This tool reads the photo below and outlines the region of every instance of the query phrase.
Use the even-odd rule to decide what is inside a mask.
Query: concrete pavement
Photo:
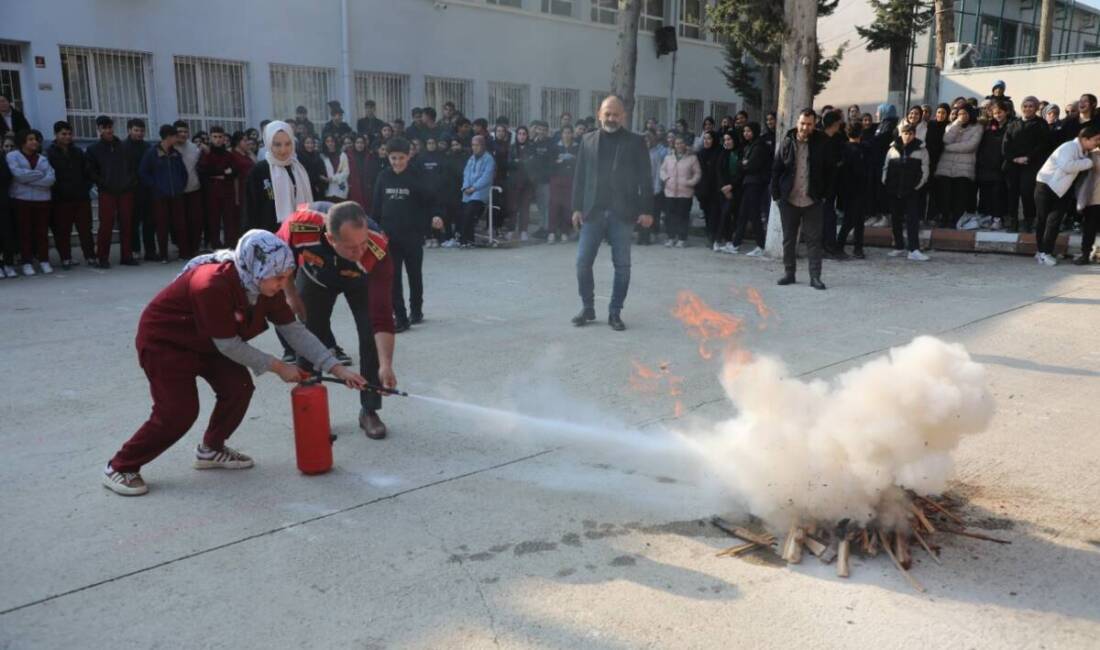
[[[1095,648],[1100,632],[1094,579],[1100,572],[1100,491],[1094,466],[1100,450],[1090,412],[1100,392],[1100,353],[1094,343],[1100,292],[1098,267],[1040,268],[1027,258],[941,253],[922,265],[873,251],[867,262],[825,263],[826,293],[800,285],[777,288],[778,262],[715,255],[702,249],[634,248],[634,276],[622,334],[604,326],[611,269],[606,247],[597,263],[598,323],[578,330],[567,323],[578,307],[570,244],[489,251],[427,251],[425,323],[398,337],[397,373],[405,389],[499,406],[524,396],[575,420],[596,413],[643,429],[730,416],[715,374],[670,312],[679,289],[692,289],[714,307],[748,317],[743,343],[754,351],[780,355],[799,375],[828,377],[925,332],[963,343],[988,368],[998,410],[990,431],[962,442],[955,493],[969,500],[965,513],[1013,542],[1010,546],[947,538],[941,567],[915,551],[916,572],[929,593],[914,593],[884,558],[854,561],[852,579],[842,580],[812,559],[792,569],[757,560],[714,558],[730,539],[699,520],[726,508],[700,489],[692,469],[637,461],[616,449],[554,440],[527,430],[505,430],[420,401],[388,399],[383,413],[393,435],[384,442],[369,441],[355,428],[356,397],[330,387],[337,468],[325,476],[304,477],[295,470],[288,389],[270,376],[259,377],[253,407],[232,443],[258,460],[256,469],[238,472],[197,472],[189,468],[196,430],[142,472],[152,489],[144,498],[122,499],[99,486],[100,467],[149,412],[147,385],[137,363],[132,340],[141,307],[177,272],[160,264],[0,281],[5,389],[0,411],[4,497],[0,511],[0,648],[118,647],[538,648],[888,647]],[[684,381],[685,417],[674,418],[673,398],[629,390],[632,362],[668,364]],[[744,295],[748,286],[758,289],[775,315],[761,330]],[[354,356],[351,314],[337,307],[336,334]],[[210,410],[211,392],[202,384],[203,422]],[[270,332],[256,342],[272,352],[278,345]]]

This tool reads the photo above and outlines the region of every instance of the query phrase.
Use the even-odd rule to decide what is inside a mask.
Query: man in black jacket
[[[389,239],[389,250],[394,267],[392,290],[396,332],[408,331],[410,324],[422,323],[423,287],[422,269],[424,240],[431,229],[439,230],[443,229],[443,220],[438,215],[436,196],[426,184],[420,172],[409,168],[409,142],[402,138],[393,138],[388,144],[389,167],[381,172],[375,185],[372,203],[372,213]],[[408,273],[410,289],[409,308],[407,312],[404,299],[402,271],[403,265]]]
[[[838,108],[824,114],[821,120],[823,133],[828,139],[826,145],[826,156],[829,161],[825,193],[823,200],[823,253],[831,259],[839,261],[847,259],[847,255],[837,247],[837,214],[836,210],[838,177],[847,139],[843,129],[843,115]]]
[[[132,217],[131,236],[132,250],[136,252],[145,251],[144,257],[145,261],[158,261],[160,257],[156,250],[156,225],[153,216],[153,196],[145,185],[139,182],[137,171],[145,154],[151,146],[145,139],[146,125],[141,118],[133,118],[127,121],[127,136],[121,145],[133,179],[129,190],[132,194]]]
[[[651,228],[653,191],[648,151],[641,136],[631,133],[624,128],[625,110],[621,99],[609,95],[602,103],[599,111],[601,128],[585,135],[581,144],[574,177],[572,201],[572,222],[580,231],[576,263],[579,293],[583,304],[582,311],[571,320],[575,326],[582,326],[595,319],[593,265],[601,242],[606,238],[611,244],[614,273],[613,289],[609,307],[608,323],[616,332],[626,329],[621,316],[630,281],[630,250],[635,222],[643,228]]]
[[[827,137],[816,130],[816,114],[811,108],[800,112],[796,128],[787,133],[773,164],[771,183],[771,197],[779,204],[783,234],[783,257],[785,272],[778,285],[795,284],[797,242],[800,228],[807,247],[811,287],[821,290],[827,289],[820,279],[822,264],[822,207],[830,165],[827,160]]]
[[[91,229],[91,204],[89,194],[91,184],[88,178],[85,153],[73,143],[72,125],[64,121],[59,121],[54,124],[55,139],[45,154],[54,170],[57,179],[51,189],[53,208],[52,222],[55,245],[59,253],[63,269],[71,268],[71,229],[76,226],[85,262],[94,265],[96,258]],[[109,252],[110,239],[108,238],[106,252]],[[107,254],[103,253],[99,257],[106,260]]]
[[[0,135],[14,134],[24,130],[29,130],[31,127],[24,114],[13,106],[11,96],[7,93],[0,93]]]
[[[368,137],[368,144],[373,148],[378,144],[381,137],[381,130],[385,123],[376,116],[376,101],[369,99],[364,104],[364,109],[365,116],[361,118],[357,121],[357,132],[361,135]]]
[[[1021,103],[1022,116],[1010,122],[1006,128],[1003,140],[1004,173],[1008,190],[1007,209],[1010,231],[1019,231],[1019,206],[1022,202],[1024,232],[1030,231],[1036,215],[1034,188],[1038,171],[1045,160],[1049,147],[1050,133],[1047,123],[1038,116],[1038,99],[1028,95]]]

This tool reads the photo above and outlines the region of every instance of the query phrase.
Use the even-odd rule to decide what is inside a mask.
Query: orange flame
[[[740,331],[743,323],[742,319],[727,313],[716,311],[709,306],[697,295],[689,291],[683,290],[679,292],[677,304],[672,311],[673,315],[683,323],[690,335],[699,340],[699,354],[704,359],[711,359],[714,355],[707,345],[711,340],[727,341]]]
[[[746,296],[748,300],[756,309],[758,316],[765,320],[774,315],[774,312],[767,306],[758,290],[750,287],[746,291]]]

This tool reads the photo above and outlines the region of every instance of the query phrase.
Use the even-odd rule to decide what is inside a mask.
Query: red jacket
[[[211,147],[206,152],[202,153],[197,164],[197,171],[209,191],[225,196],[234,196],[236,187],[235,183],[238,173],[233,158],[233,153],[227,148],[218,149]]]

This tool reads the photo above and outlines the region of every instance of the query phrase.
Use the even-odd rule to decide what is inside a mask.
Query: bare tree
[[[616,24],[618,34],[617,47],[617,57],[612,69],[612,77],[611,92],[622,100],[625,108],[625,125],[628,127],[633,124],[632,116],[635,103],[635,89],[637,58],[637,40],[642,0],[619,0]]]
[[[1049,61],[1052,53],[1053,29],[1055,8],[1055,0],[1042,0],[1040,18],[1039,37],[1037,57],[1037,62],[1045,62]]]
[[[934,4],[935,12],[935,37],[936,41],[935,68],[938,72],[944,70],[946,45],[954,36],[955,31],[954,22],[954,0],[935,0]]]

